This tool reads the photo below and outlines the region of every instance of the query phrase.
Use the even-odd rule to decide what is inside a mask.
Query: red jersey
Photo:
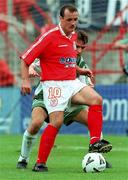
[[[40,60],[40,64],[42,72],[41,77],[43,81],[50,80],[72,80],[76,78],[76,51],[75,47],[76,35],[75,33],[72,33],[71,37],[69,38],[65,35],[60,26],[57,26],[57,27],[50,30],[46,33],[40,36],[30,47],[30,48],[25,51],[21,56],[22,59],[29,65],[37,58],[41,59]]]

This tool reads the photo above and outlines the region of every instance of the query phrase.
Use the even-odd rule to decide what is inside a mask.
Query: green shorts
[[[45,109],[46,113],[48,114],[47,110],[44,103],[43,99],[39,98],[38,100],[38,98],[34,98],[32,104],[32,110],[37,107],[41,107],[41,108]],[[45,122],[49,123],[49,119],[48,117],[45,121]]]
[[[78,119],[73,118],[80,113],[80,111],[84,110],[88,108],[88,106],[82,105],[71,105],[65,110],[64,115],[64,123],[67,127],[69,125],[76,120]]]
[[[75,122],[74,117],[80,113],[80,111],[88,108],[88,106],[82,105],[71,105],[65,110],[64,115],[64,124],[67,126],[74,122],[74,120]],[[47,113],[46,107],[45,109],[45,105],[42,97],[42,100],[40,96],[38,96],[34,98],[33,101],[32,105],[32,109],[36,107],[41,107],[46,110]],[[49,121],[47,118],[46,120],[47,124]]]
[[[33,99],[32,105],[32,109],[36,107],[41,107],[45,109],[46,109],[45,106],[45,105],[42,99]]]

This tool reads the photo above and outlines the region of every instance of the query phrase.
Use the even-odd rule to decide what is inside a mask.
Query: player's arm
[[[40,48],[39,43],[36,47],[34,44],[32,45],[22,54],[20,58],[21,58],[21,76],[22,80],[21,89],[21,93],[25,95],[28,94],[32,93],[31,92],[31,87],[29,77],[29,67],[39,55],[40,53]]]
[[[31,90],[31,88],[29,76],[29,67],[25,61],[23,60],[21,60],[21,76],[22,80],[21,87],[21,92],[23,95],[30,94]]]
[[[22,81],[21,90],[22,94],[27,95],[25,94],[30,94],[31,90],[31,87],[29,77],[29,65],[33,63],[36,58],[39,58],[40,54],[44,51],[48,43],[47,38],[43,38],[42,34],[41,37],[40,35],[33,44],[21,55],[21,75]]]
[[[37,77],[35,76],[40,77],[41,71],[39,59],[36,59],[29,67],[29,76],[32,77]]]
[[[89,86],[93,87],[94,89],[94,79],[92,71],[91,71],[85,61],[86,60],[83,60],[82,56],[81,59],[78,64],[77,64],[80,69],[78,69],[81,70],[82,69],[83,70],[87,69],[86,70],[88,69],[91,73],[91,76],[88,76],[88,74],[80,75],[78,75],[81,82],[82,81],[84,83],[85,83]]]
[[[94,87],[94,80],[95,82],[94,78],[93,73],[92,74],[89,78],[88,76],[87,79],[88,85],[92,87],[93,89]],[[86,63],[85,64],[84,68],[86,69],[87,68],[92,72],[88,66]]]
[[[31,90],[31,87],[29,77],[33,77],[37,76],[40,77],[40,71],[41,73],[39,60],[35,60],[29,67],[23,59],[21,62],[21,69],[22,83],[21,90],[22,94],[27,95],[25,94],[30,94]]]
[[[76,71],[78,75],[86,75],[90,77],[94,76],[93,75],[92,71],[88,68],[82,68],[77,65],[76,66]]]

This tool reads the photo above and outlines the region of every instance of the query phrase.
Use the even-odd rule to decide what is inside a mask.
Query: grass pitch
[[[40,180],[44,179],[51,180],[92,180],[90,179],[99,180],[128,180],[128,137],[120,136],[122,137],[116,136],[108,136],[104,138],[108,140],[113,144],[113,148],[112,152],[102,155],[114,166],[110,169],[106,169],[103,173],[84,173],[81,166],[81,162],[83,157],[87,152],[89,139],[85,136],[81,135],[58,135],[56,142],[57,147],[53,148],[52,152],[49,158],[47,164],[50,171],[43,173],[32,172],[32,168],[34,164],[37,157],[37,153],[39,138],[33,148],[30,158],[30,161],[27,169],[25,170],[16,169],[17,160],[20,153],[20,148],[21,144],[22,136],[14,135],[0,135],[0,180]]]

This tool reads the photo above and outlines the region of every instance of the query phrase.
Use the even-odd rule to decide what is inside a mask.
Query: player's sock
[[[18,160],[19,162],[23,160],[24,158],[28,163],[30,153],[32,149],[32,147],[35,142],[37,135],[32,135],[26,130],[24,133],[22,141],[21,154]]]
[[[42,135],[40,140],[40,144],[39,148],[38,155],[37,163],[43,163],[45,164],[52,148],[54,144],[55,139],[58,132],[58,129],[53,126],[49,124],[45,129]]]
[[[101,133],[102,129],[102,106],[100,105],[93,105],[89,107],[88,118],[88,126],[90,133],[90,144],[92,144],[98,141],[99,140],[100,140]]]

